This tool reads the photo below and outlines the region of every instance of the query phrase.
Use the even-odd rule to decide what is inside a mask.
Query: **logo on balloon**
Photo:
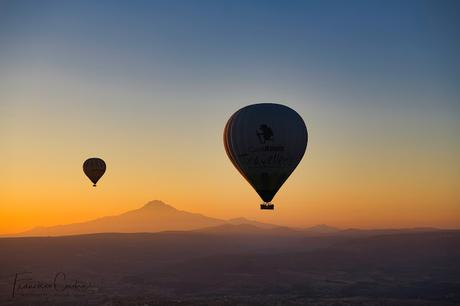
[[[268,141],[273,141],[273,137],[274,135],[273,131],[269,126],[265,124],[261,124],[256,132],[257,135],[260,143],[263,144],[264,144]]]

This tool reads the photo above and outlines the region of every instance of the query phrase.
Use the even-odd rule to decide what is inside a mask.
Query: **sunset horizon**
[[[268,223],[277,226],[283,226],[293,228],[308,228],[323,225],[341,230],[350,229],[377,230],[375,229],[402,229],[425,228],[431,228],[451,230],[460,229],[457,227],[444,227],[431,224],[416,224],[404,226],[399,226],[363,227],[351,225],[339,226],[332,223],[323,222],[306,224],[300,223],[301,224],[276,223],[277,219],[258,215],[258,210],[255,211],[253,217],[249,217],[242,215],[226,216],[216,216],[204,214],[198,211],[191,211],[186,208],[180,209],[176,207],[171,203],[166,202],[159,199],[155,199],[146,202],[143,204],[135,206],[127,210],[110,214],[104,214],[85,219],[76,219],[75,221],[58,223],[44,224],[37,223],[37,224],[30,227],[25,227],[13,232],[8,232],[0,233],[0,235],[14,235],[38,228],[46,228],[64,225],[69,225],[88,222],[100,219],[106,217],[113,217],[121,215],[131,211],[139,210],[152,203],[159,202],[178,210],[202,215],[213,218],[219,219],[223,221],[227,221],[240,218],[264,223]],[[100,233],[105,231],[93,231],[96,233]],[[166,230],[175,230],[172,226],[171,229],[163,229]]]
[[[451,306],[460,304],[460,224],[460,1],[450,0],[353,0],[249,1],[241,0],[55,1],[0,0],[0,213],[0,305],[40,305],[49,300],[59,305],[261,305]]]

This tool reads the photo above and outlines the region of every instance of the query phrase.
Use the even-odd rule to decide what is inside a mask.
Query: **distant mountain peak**
[[[238,218],[234,218],[227,220],[230,222],[247,222],[254,221],[243,217],[236,217]]]
[[[149,209],[149,210],[153,209],[158,210],[175,210],[177,209],[172,206],[167,204],[159,200],[154,200],[145,204],[141,209],[142,210]]]
[[[261,222],[253,220],[248,219],[243,217],[237,217],[239,218],[234,218],[227,221],[229,223],[235,225],[241,225],[246,224],[255,226],[261,228],[265,228],[265,229],[278,227],[277,225],[266,223]]]
[[[320,224],[307,228],[306,230],[313,232],[324,233],[331,233],[339,231],[340,229],[324,224]]]

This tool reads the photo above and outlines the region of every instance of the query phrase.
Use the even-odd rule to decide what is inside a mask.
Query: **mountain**
[[[228,223],[235,225],[240,225],[244,224],[251,225],[255,226],[259,228],[268,229],[278,227],[277,225],[266,223],[261,222],[240,217],[241,218],[235,218],[228,220]]]
[[[194,231],[198,233],[216,234],[235,235],[233,234],[256,235],[263,234],[267,232],[266,230],[254,225],[250,224],[231,224],[228,223],[215,226],[198,229]]]
[[[11,235],[2,235],[6,237],[45,236],[57,236],[74,235],[98,233],[124,233],[147,232],[176,231],[183,231],[196,230],[210,234],[215,233],[220,233],[258,235],[278,236],[291,235],[301,235],[306,233],[313,234],[328,234],[332,233],[337,229],[324,225],[320,225],[302,230],[294,229],[290,228],[243,218],[234,218],[229,220],[225,220],[209,217],[199,214],[179,210],[170,205],[158,200],[154,200],[137,209],[126,212],[119,215],[103,217],[88,221],[64,225],[60,225],[48,227],[37,227],[27,231]]]
[[[312,237],[341,236],[352,238],[357,237],[367,237],[382,234],[424,232],[435,231],[435,228],[382,229],[369,230],[355,229],[347,229],[343,230],[323,224],[318,225],[307,228],[293,228],[271,224],[243,218],[237,218],[226,220],[209,217],[199,214],[179,210],[159,200],[154,200],[137,209],[113,216],[107,216],[84,222],[46,227],[37,227],[27,231],[11,235],[2,235],[2,237],[47,236],[58,236],[103,233],[131,233],[173,231],[196,231],[209,234],[223,234],[223,233],[244,235],[287,236],[308,236]]]
[[[338,236],[357,237],[367,237],[379,235],[393,234],[414,233],[421,233],[426,232],[441,231],[442,229],[435,228],[431,227],[417,227],[413,228],[405,228],[383,229],[365,229],[351,228],[337,231],[330,234]]]
[[[20,233],[13,236],[55,236],[85,234],[93,233],[114,232],[126,233],[141,232],[178,231],[182,231],[191,230],[219,225],[226,223],[227,221],[209,217],[199,214],[178,210],[171,206],[157,200],[148,203],[138,209],[132,210],[116,216],[108,216],[85,222],[47,227],[38,227],[25,232]]]
[[[340,231],[340,229],[326,225],[327,224],[321,224],[314,226],[304,229],[303,230],[310,233],[323,234],[327,234],[336,233]]]

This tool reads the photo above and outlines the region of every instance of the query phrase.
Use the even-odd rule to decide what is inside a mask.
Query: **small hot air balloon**
[[[241,175],[250,183],[262,199],[261,209],[273,209],[274,205],[270,203],[277,192],[299,163],[304,155],[307,145],[308,135],[305,123],[298,113],[287,106],[271,103],[263,103],[246,106],[234,113],[227,122],[224,131],[224,144],[227,155]]]
[[[98,158],[89,158],[84,162],[83,166],[83,170],[86,175],[93,183],[93,187],[96,187],[96,184],[101,177],[102,177],[106,170],[106,165],[104,161],[102,159]]]

